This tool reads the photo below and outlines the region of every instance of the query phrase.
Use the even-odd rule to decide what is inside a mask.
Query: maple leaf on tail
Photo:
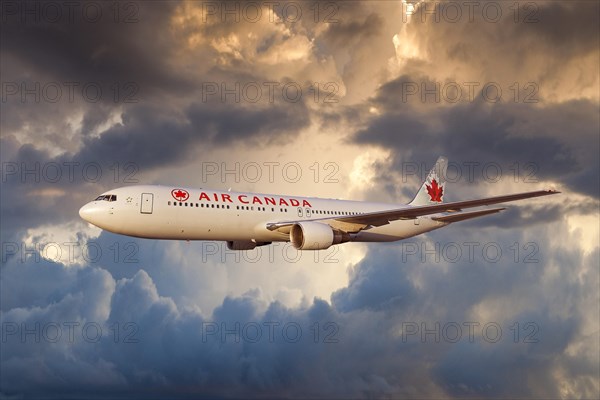
[[[437,181],[434,178],[431,182],[431,187],[430,185],[426,185],[427,191],[430,197],[430,200],[433,201],[438,202],[442,202],[443,191],[443,187],[438,185]]]

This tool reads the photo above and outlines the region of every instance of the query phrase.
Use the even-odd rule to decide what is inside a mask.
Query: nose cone
[[[84,206],[80,208],[79,213],[80,217],[85,220],[85,221],[90,222],[90,218],[91,210],[90,204],[85,204]]]
[[[92,203],[88,203],[81,207],[79,211],[79,214],[81,218],[88,222],[96,225],[98,220],[99,214],[100,212],[99,207]]]

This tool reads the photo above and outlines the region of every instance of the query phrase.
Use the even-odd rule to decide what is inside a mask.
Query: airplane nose
[[[89,222],[90,210],[89,204],[86,204],[79,209],[79,214],[82,219]]]
[[[79,214],[82,219],[90,223],[94,224],[96,218],[95,218],[98,214],[98,208],[93,204],[89,203],[81,207],[79,211]]]

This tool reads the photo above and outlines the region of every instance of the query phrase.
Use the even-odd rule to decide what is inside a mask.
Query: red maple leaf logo
[[[430,185],[426,185],[427,191],[430,196],[430,201],[438,202],[442,202],[443,191],[443,187],[438,185],[437,181],[434,178],[431,182],[431,187]]]
[[[185,201],[189,198],[189,194],[186,190],[180,189],[173,189],[171,193],[174,198],[179,201]]]

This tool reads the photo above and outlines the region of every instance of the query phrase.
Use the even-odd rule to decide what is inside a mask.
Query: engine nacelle
[[[348,233],[332,229],[329,225],[317,222],[301,222],[293,225],[290,234],[290,239],[293,246],[299,250],[317,250],[326,249],[333,245],[350,241],[350,236]]]
[[[262,246],[271,244],[273,242],[256,242],[251,240],[249,241],[227,241],[227,246],[229,250],[252,250],[258,246]]]

